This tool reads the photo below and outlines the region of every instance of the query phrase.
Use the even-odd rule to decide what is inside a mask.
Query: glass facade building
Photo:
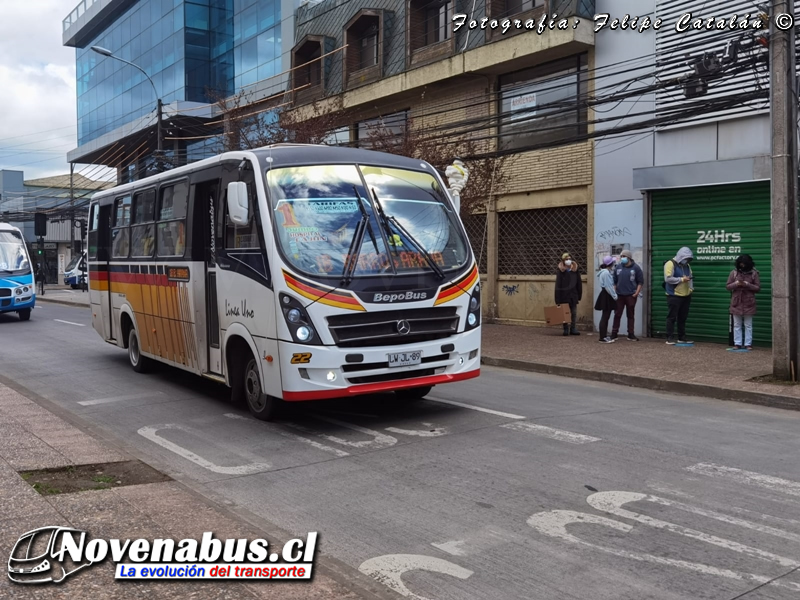
[[[91,46],[99,46],[142,68],[152,80],[160,97],[165,105],[178,101],[210,103],[233,94],[243,87],[278,74],[281,70],[280,0],[85,0],[64,22],[66,32],[72,25],[72,17],[88,13],[93,4],[103,2],[118,9],[116,16],[90,37],[84,36],[76,46],[78,134],[78,144],[83,145],[148,114],[155,115],[156,95],[149,81],[140,71],[118,60],[103,56],[91,50]]]

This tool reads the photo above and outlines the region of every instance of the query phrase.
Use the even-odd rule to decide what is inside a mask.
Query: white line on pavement
[[[687,468],[687,470],[698,474],[715,477],[723,477],[737,482],[756,486],[794,496],[800,496],[800,482],[793,481],[749,471],[707,463],[698,463]]]
[[[514,430],[526,432],[556,440],[576,444],[583,444],[600,441],[602,439],[590,436],[531,423],[509,423],[501,426],[501,427]]]
[[[309,445],[320,450],[331,453],[339,457],[351,456],[348,452],[320,443],[314,440],[278,429],[278,433],[283,436]],[[225,413],[224,416],[231,419],[257,422],[256,419],[232,413]],[[292,423],[286,423],[287,426],[310,432],[310,430],[301,427]]]
[[[486,413],[511,419],[525,419],[528,417],[502,412],[453,401],[429,397],[425,399],[432,401],[446,404],[468,409]]]
[[[85,325],[86,324],[81,324],[68,321],[59,319],[54,319],[54,321],[58,322],[75,326],[84,327]]]
[[[76,402],[80,405],[85,406],[89,406],[110,403],[121,401],[152,397],[158,395],[163,395],[163,392],[151,392],[147,393],[112,397],[97,399]]]

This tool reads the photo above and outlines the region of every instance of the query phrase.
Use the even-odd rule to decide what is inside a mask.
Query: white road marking
[[[151,393],[146,393],[131,395],[120,396],[97,399],[76,402],[80,405],[85,406],[90,406],[135,399],[152,397],[158,395],[165,395],[161,392],[149,392]]]
[[[423,437],[437,437],[445,435],[448,433],[447,429],[443,427],[436,427],[431,423],[421,423],[426,429],[413,429],[415,430],[392,427],[385,428],[386,431],[403,435]]]
[[[328,452],[340,457],[350,456],[349,453],[339,449],[319,443],[317,441],[284,431],[278,429],[277,432],[281,435],[288,438],[305,443],[323,451]],[[258,422],[256,419],[232,413],[227,413],[223,415],[228,418],[254,422]],[[304,428],[292,423],[286,423],[288,426],[303,430]]]
[[[367,447],[376,449],[389,447],[397,444],[397,439],[391,436],[386,435],[376,431],[327,417],[317,416],[317,419],[362,433],[375,438],[372,440],[353,442],[333,435],[321,433],[317,433],[317,435],[334,442],[343,445],[358,448],[363,448]]]
[[[461,541],[452,541],[441,543],[432,543],[431,545],[445,552],[455,556],[465,556],[466,552],[459,547],[466,543],[463,540]]]
[[[737,482],[760,487],[794,496],[800,496],[800,482],[793,481],[749,471],[707,463],[699,463],[686,468],[689,471],[698,474],[714,477],[723,477]]]
[[[696,507],[680,502],[649,495],[645,500],[666,506],[672,507],[695,514],[727,523],[796,542],[800,542],[800,535],[765,525],[751,522],[711,510]]]
[[[427,400],[459,407],[486,413],[511,419],[525,419],[528,417],[503,412],[471,405],[453,401],[429,397],[426,397]]]
[[[157,431],[164,429],[180,430],[202,438],[202,434],[180,424],[165,424],[154,426],[146,426],[139,429],[138,433],[147,439],[180,456],[206,469],[216,473],[228,475],[249,475],[269,471],[272,467],[266,463],[252,463],[244,465],[229,467],[219,466],[192,452],[158,435]]]
[[[661,529],[716,546],[760,559],[774,562],[788,568],[794,568],[800,566],[800,562],[730,540],[719,537],[641,514],[622,508],[625,504],[649,499],[646,494],[620,491],[608,491],[592,494],[587,499],[587,503],[594,508],[621,518],[635,521],[657,529]],[[670,505],[670,501],[665,501],[665,505]]]
[[[470,577],[474,573],[449,561],[430,556],[407,554],[399,554],[395,555],[386,555],[369,559],[360,565],[359,570],[363,573],[370,576],[403,596],[420,600],[429,600],[428,598],[415,594],[406,587],[401,578],[404,573],[411,571],[420,570],[447,575],[464,580]]]
[[[514,430],[526,432],[560,441],[576,444],[583,444],[601,441],[601,438],[586,435],[558,429],[532,423],[515,422],[501,425],[501,427]]]
[[[52,319],[56,322],[58,322],[75,326],[84,327],[85,325],[86,324],[81,324],[64,320],[58,319]]]
[[[604,552],[611,555],[632,560],[675,567],[708,575],[713,575],[731,579],[759,584],[770,583],[775,586],[800,591],[800,584],[775,581],[770,577],[733,571],[708,565],[625,550],[620,550],[587,542],[568,532],[567,525],[579,523],[605,526],[620,532],[629,533],[633,526],[597,515],[566,510],[554,510],[532,515],[527,521],[530,526],[542,534],[568,542]]]

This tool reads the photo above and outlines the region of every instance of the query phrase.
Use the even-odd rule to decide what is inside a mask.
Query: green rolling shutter
[[[730,293],[725,287],[737,255],[743,253],[752,255],[761,279],[761,291],[757,295],[758,308],[753,324],[754,344],[771,345],[771,235],[769,182],[655,191],[651,197],[651,264],[652,280],[650,333],[655,336],[665,336],[667,310],[665,292],[662,287],[664,261],[673,258],[681,246],[688,246],[696,256],[692,264],[695,288],[687,324],[687,337],[700,341],[728,343]]]

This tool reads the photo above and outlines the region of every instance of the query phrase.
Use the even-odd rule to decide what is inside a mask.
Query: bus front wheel
[[[237,368],[232,381],[232,397],[235,402],[244,402],[252,415],[259,420],[270,421],[274,420],[277,415],[280,400],[264,393],[262,388],[258,366],[254,357],[248,352],[245,359],[244,367]],[[242,363],[237,361],[240,366]]]
[[[423,399],[428,394],[431,392],[433,386],[425,386],[427,387],[422,387],[403,389],[394,391],[396,395],[400,400],[407,401],[414,401]]]
[[[30,320],[31,314],[31,309],[25,309],[18,311],[19,319],[22,321],[26,321]]]
[[[149,369],[150,363],[150,359],[141,355],[140,347],[137,333],[135,328],[131,326],[128,336],[128,352],[131,365],[134,371],[138,373],[146,373]]]

